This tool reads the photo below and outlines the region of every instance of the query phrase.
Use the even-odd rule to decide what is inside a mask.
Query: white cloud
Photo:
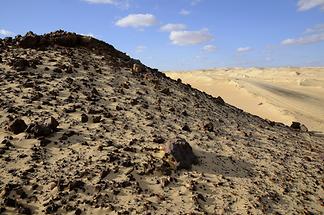
[[[302,37],[296,38],[292,38],[286,39],[281,42],[282,45],[299,45],[306,44],[317,43],[323,41],[324,41],[324,33],[318,33],[320,34],[315,34],[309,35]]]
[[[162,31],[167,32],[178,31],[185,30],[187,28],[186,25],[182,24],[173,24],[169,23],[169,24],[164,25],[159,29]]]
[[[317,33],[324,32],[324,24],[320,24],[316,25],[313,27],[306,29],[305,32],[306,34],[313,33]]]
[[[4,29],[0,29],[0,36],[5,36],[6,37],[14,35],[14,33],[10,31]]]
[[[237,49],[237,52],[241,53],[250,51],[253,49],[250,47],[241,47]]]
[[[298,10],[300,11],[304,11],[309,10],[316,7],[320,7],[322,11],[323,9],[324,11],[324,0],[299,0],[297,6],[298,6]]]
[[[208,52],[212,52],[216,51],[216,46],[212,45],[205,45],[203,48],[204,51]]]
[[[157,20],[154,15],[150,14],[131,14],[117,21],[115,24],[120,27],[132,27],[136,28],[147,27],[154,25],[157,23]]]
[[[203,29],[199,31],[173,31],[171,32],[169,37],[173,44],[178,45],[193,45],[202,43],[210,41],[214,38],[213,37],[209,32],[208,29]]]
[[[185,16],[190,15],[191,12],[187,10],[183,9],[179,12],[180,15]]]
[[[135,50],[137,53],[140,53],[144,51],[147,47],[142,45],[140,45],[136,47]]]

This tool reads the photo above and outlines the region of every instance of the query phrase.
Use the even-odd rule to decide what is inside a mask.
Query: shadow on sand
[[[199,158],[199,164],[194,166],[193,165],[193,170],[195,170],[202,173],[221,175],[228,177],[232,177],[245,178],[254,177],[254,165],[246,161],[242,160],[234,159],[233,157],[220,155],[214,152],[209,152],[195,149],[194,152]]]

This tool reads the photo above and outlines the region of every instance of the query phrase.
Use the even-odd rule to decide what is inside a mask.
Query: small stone
[[[218,96],[217,98],[214,98],[214,101],[219,104],[221,105],[225,105],[225,102],[222,97]]]
[[[184,131],[191,132],[191,131],[190,127],[186,124],[185,124],[182,129]]]
[[[88,122],[88,116],[86,114],[82,113],[81,116],[81,122],[84,123]]]
[[[23,206],[20,206],[18,210],[19,214],[31,215],[32,213],[31,209]]]
[[[214,131],[214,127],[213,123],[210,122],[204,125],[204,129],[210,132],[213,132]]]
[[[24,71],[28,66],[29,68],[29,63],[26,59],[20,58],[16,58],[12,60],[11,64],[14,69],[18,71]]]
[[[24,120],[20,119],[15,119],[14,121],[9,124],[9,131],[13,132],[14,134],[18,134],[25,131],[27,127],[26,122],[25,124]]]
[[[58,185],[54,182],[53,182],[49,184],[49,189],[52,190]]]
[[[54,131],[55,131],[59,124],[59,123],[54,117],[50,117],[46,123],[47,126]]]
[[[51,140],[44,138],[43,137],[40,141],[40,146],[44,147],[51,143]]]
[[[4,204],[8,207],[16,207],[17,205],[17,201],[14,199],[8,197],[4,199]]]
[[[171,92],[169,88],[164,88],[166,89],[161,90],[161,94],[162,93],[169,96],[171,95]]]
[[[6,210],[6,208],[4,207],[0,207],[0,214],[4,213]]]
[[[75,211],[75,215],[81,215],[82,214],[82,210],[79,208],[78,207]]]
[[[145,71],[145,67],[142,65],[135,63],[134,65],[133,63],[132,71],[133,73],[137,73],[144,72]]]
[[[162,144],[166,141],[165,140],[162,136],[156,136],[153,140],[153,142],[158,144]]]
[[[75,180],[77,181],[70,182],[69,185],[69,189],[70,191],[79,189],[83,190],[85,185],[85,184],[84,182],[80,180]]]
[[[14,147],[14,145],[9,141],[11,140],[5,139],[3,140],[2,140],[1,144],[5,145],[7,147]]]
[[[94,124],[95,123],[99,123],[101,121],[101,117],[99,114],[98,116],[94,116],[92,120]]]

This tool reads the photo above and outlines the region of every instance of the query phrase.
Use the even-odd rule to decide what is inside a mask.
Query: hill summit
[[[63,31],[58,31],[43,35],[37,35],[31,32],[25,35],[0,40],[0,213],[41,214],[253,214],[318,214],[324,213],[323,202],[323,148],[324,138],[307,131],[301,124],[295,123],[290,127],[249,114],[224,102],[221,97],[213,97],[177,80],[172,80],[156,69],[149,68],[106,43],[93,38]]]

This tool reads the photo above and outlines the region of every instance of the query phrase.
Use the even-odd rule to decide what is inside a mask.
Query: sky
[[[263,67],[300,66],[311,67],[324,66],[324,0],[1,0],[0,25],[0,39],[8,36],[23,35],[29,31],[41,34],[61,29],[95,37],[108,43],[123,52],[149,66],[163,71],[176,70],[208,69],[218,67]]]

